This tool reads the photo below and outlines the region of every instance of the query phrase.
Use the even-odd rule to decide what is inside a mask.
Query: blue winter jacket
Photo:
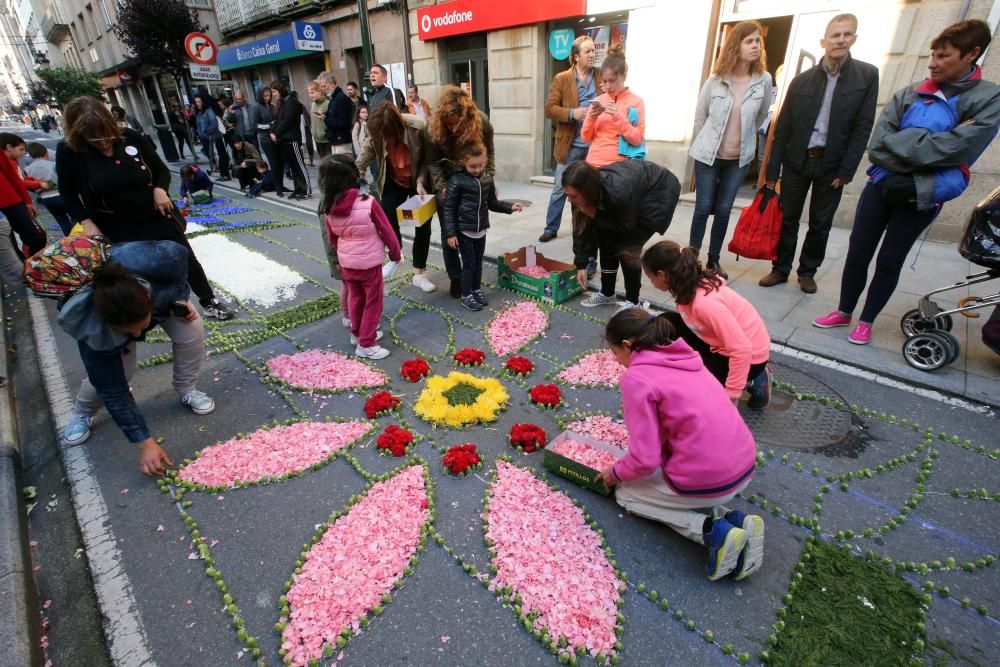
[[[196,114],[196,125],[199,138],[203,141],[214,140],[215,135],[219,134],[218,127],[217,116],[211,108],[207,108],[201,111]]]
[[[125,349],[133,339],[110,328],[102,321],[92,306],[92,291],[89,285],[80,290],[61,307],[58,320],[61,327],[76,340],[88,378],[102,400],[110,415],[131,443],[143,442],[150,437],[149,429],[131,394],[124,370],[123,354],[132,353]],[[110,251],[110,260],[124,267],[144,284],[153,296],[153,317],[150,328],[169,317],[171,303],[188,300],[188,249],[174,241],[137,241],[112,245]]]

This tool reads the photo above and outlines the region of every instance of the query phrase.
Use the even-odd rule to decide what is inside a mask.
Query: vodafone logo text
[[[426,13],[421,19],[421,30],[426,33],[431,31],[434,28],[440,28],[452,26],[457,26],[464,23],[470,23],[474,21],[473,11],[471,9],[466,11],[452,11],[441,16],[432,18]]]

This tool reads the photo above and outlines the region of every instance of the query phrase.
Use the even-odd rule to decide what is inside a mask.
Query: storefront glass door
[[[479,109],[489,115],[488,65],[486,49],[478,49],[469,51],[451,52],[448,57],[449,83],[460,86],[469,92]]]

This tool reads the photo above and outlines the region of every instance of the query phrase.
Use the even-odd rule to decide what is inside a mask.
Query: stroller
[[[964,231],[959,247],[959,253],[969,261],[987,269],[982,272],[967,276],[964,280],[928,293],[919,300],[917,308],[909,311],[901,318],[900,326],[907,339],[902,348],[904,358],[911,367],[924,371],[936,371],[954,362],[960,354],[959,340],[950,332],[953,327],[952,315],[961,314],[966,317],[979,318],[979,314],[974,311],[993,306],[994,310],[989,322],[983,328],[983,341],[995,352],[1000,354],[1000,344],[996,340],[1000,326],[1000,292],[985,296],[968,296],[960,300],[954,308],[944,309],[931,298],[944,292],[990,281],[1000,277],[1000,186],[979,203],[972,213]]]

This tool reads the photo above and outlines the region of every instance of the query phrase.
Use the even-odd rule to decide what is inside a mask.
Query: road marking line
[[[852,365],[772,342],[771,349],[775,352],[849,375],[872,381],[878,384],[900,390],[950,406],[960,408],[974,413],[993,417],[996,413],[991,406],[956,397],[934,390],[917,386]]]
[[[78,525],[80,529],[99,607],[104,619],[104,630],[112,662],[119,667],[139,667],[145,665],[155,665],[129,579],[122,564],[115,536],[111,528],[106,504],[84,446],[67,446],[62,442],[61,431],[73,409],[73,401],[60,361],[59,353],[45,307],[39,298],[27,295],[40,369],[57,431],[56,435],[68,479]]]

